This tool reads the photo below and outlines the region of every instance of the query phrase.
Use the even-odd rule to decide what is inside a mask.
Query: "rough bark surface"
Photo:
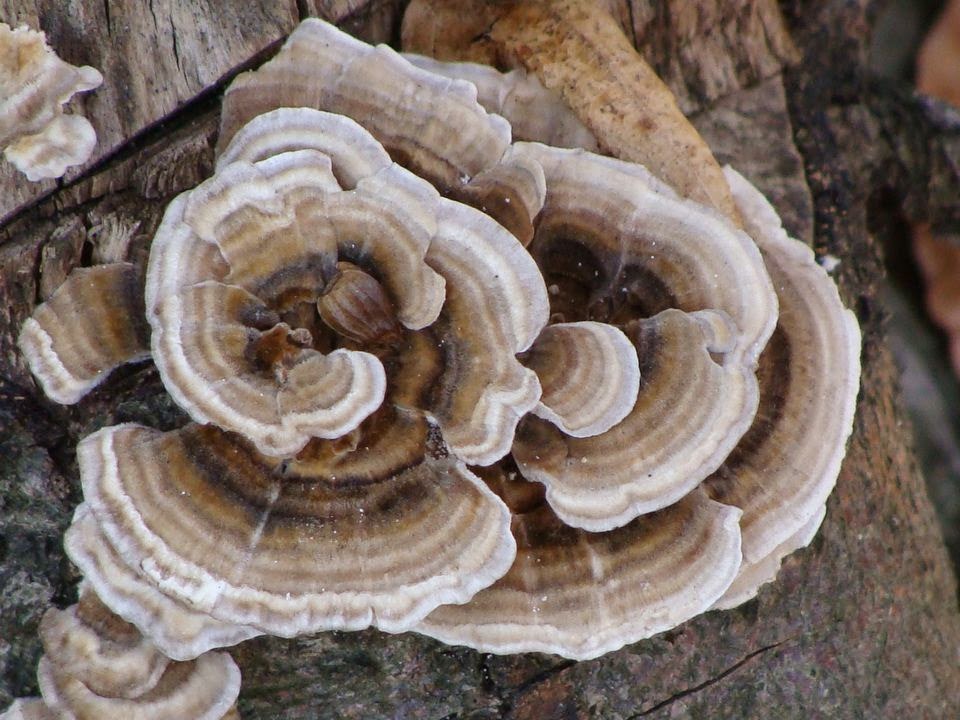
[[[619,719],[684,717],[725,718],[944,718],[960,716],[960,623],[954,577],[910,445],[875,288],[882,269],[872,231],[901,216],[955,225],[957,213],[960,119],[903,92],[865,79],[861,71],[874,3],[831,0],[785,2],[787,26],[773,0],[632,0],[615,8],[723,162],[732,162],[771,196],[794,234],[841,260],[836,273],[844,299],[857,312],[864,330],[864,374],[854,434],[823,528],[811,547],[787,559],[777,581],[737,611],[708,613],[669,632],[582,664],[537,654],[500,657],[445,646],[414,634],[332,633],[297,640],[259,639],[233,649],[244,678],[239,705],[244,718]],[[23,210],[53,187],[32,186],[0,167],[0,216],[13,213],[0,231],[0,709],[14,696],[36,694],[37,624],[47,606],[72,602],[78,577],[62,553],[61,536],[80,497],[74,450],[78,438],[109,423],[136,421],[167,430],[184,422],[149,362],[124,368],[75,407],[63,408],[43,399],[14,343],[20,324],[75,266],[122,258],[142,263],[166,202],[210,173],[218,116],[217,93],[226,77],[265,58],[301,15],[320,13],[369,40],[392,40],[402,4],[397,0],[224,0],[152,0],[153,14],[131,0],[0,0],[0,18],[42,27],[65,59],[101,68],[106,85],[83,102],[101,137],[94,168],[80,168],[46,198]],[[783,64],[797,56],[802,62],[784,71]]]

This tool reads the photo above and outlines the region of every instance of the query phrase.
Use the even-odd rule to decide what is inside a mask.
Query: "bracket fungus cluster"
[[[808,542],[820,524],[850,430],[858,382],[859,330],[809,249],[787,237],[764,197],[731,169],[724,177],[745,227],[677,193],[638,164],[534,141],[563,127],[570,144],[585,144],[589,131],[561,120],[526,129],[528,142],[513,142],[494,71],[482,71],[500,105],[485,109],[462,67],[405,59],[386,46],[370,47],[317,20],[303,22],[272,61],[238,78],[226,92],[214,175],[169,204],[142,275],[130,264],[105,265],[76,271],[24,326],[19,343],[44,391],[57,402],[76,403],[118,364],[151,356],[170,394],[192,421],[169,433],[131,424],[103,428],[83,440],[77,451],[84,497],[66,537],[67,552],[84,574],[87,590],[167,657],[183,662],[263,633],[287,637],[331,629],[411,630],[494,653],[544,651],[579,659],[594,657],[669,628],[709,609],[737,605],[774,577],[783,556]],[[530,98],[550,92],[526,82]],[[548,105],[569,118],[558,96]],[[95,321],[76,322],[80,306]]]
[[[88,589],[82,589],[78,603],[64,610],[49,609],[41,621],[40,634],[45,652],[39,663],[38,678],[43,697],[16,701],[2,716],[8,720],[52,720],[56,718],[85,719],[125,717],[150,718],[190,718],[194,720],[239,720],[234,703],[240,687],[240,670],[226,652],[211,652],[186,662],[172,662],[135,628],[115,615]]]
[[[96,144],[96,133],[87,119],[77,114],[64,114],[62,106],[76,93],[96,89],[104,80],[97,70],[88,66],[76,67],[60,59],[47,44],[44,33],[31,30],[25,26],[14,29],[0,21],[0,143],[4,156],[32,181],[63,176],[67,167],[85,162]]]

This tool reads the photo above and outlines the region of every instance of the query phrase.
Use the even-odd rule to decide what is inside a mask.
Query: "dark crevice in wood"
[[[632,2],[627,2],[627,16],[629,24],[628,33],[628,37],[632,45],[636,47],[638,43],[636,31],[636,26],[634,6]]]
[[[479,687],[490,694],[496,694],[497,686],[492,677],[489,665],[490,654],[483,653],[478,655],[478,671],[480,678]]]
[[[171,16],[170,22],[171,26],[172,50],[178,70],[182,73],[183,71],[181,64],[178,43],[176,28],[175,27]]]
[[[156,13],[154,7],[154,0],[149,0],[148,5],[149,10],[153,21],[154,28],[159,31],[159,24]]]
[[[42,250],[39,250],[35,256],[31,274],[32,275],[34,295],[34,307],[42,303],[44,299],[41,295],[42,279],[42,269],[43,265],[42,258]],[[3,379],[2,373],[0,379]]]

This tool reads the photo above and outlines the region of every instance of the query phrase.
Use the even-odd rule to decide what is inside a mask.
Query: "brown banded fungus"
[[[700,484],[723,463],[750,425],[758,405],[757,360],[776,323],[777,301],[757,247],[745,233],[704,207],[682,199],[639,166],[577,150],[562,150],[537,144],[517,143],[513,153],[533,156],[544,169],[548,193],[529,248],[550,288],[552,320],[525,358],[540,374],[546,400],[555,374],[577,383],[577,352],[556,350],[554,334],[582,326],[618,328],[639,359],[639,388],[623,419],[582,438],[560,424],[529,416],[519,426],[511,457],[480,473],[511,509],[518,556],[507,575],[463,605],[438,607],[417,629],[438,639],[496,653],[538,650],[586,660],[674,626],[714,606],[737,576],[742,562],[739,507],[710,499]],[[602,395],[604,377],[597,373],[591,394]],[[536,354],[542,345],[549,361]],[[617,364],[607,359],[607,372]]]
[[[593,531],[608,530],[679,500],[717,469],[749,426],[757,407],[756,361],[776,321],[776,298],[756,246],[746,234],[689,201],[682,200],[635,165],[576,150],[562,150],[538,144],[517,143],[514,151],[536,158],[545,171],[548,193],[530,249],[551,289],[551,312],[556,321],[590,320],[621,328],[639,356],[641,382],[636,402],[627,405],[624,420],[586,438],[534,418],[525,419],[514,442],[513,455],[524,476],[547,485],[547,500],[565,523]],[[607,378],[596,378],[601,388]]]
[[[525,69],[554,97],[543,105],[541,112],[559,112],[558,118],[567,118],[571,111],[591,134],[600,152],[643,165],[683,195],[733,218],[737,212],[721,170],[708,145],[684,117],[672,93],[634,47],[610,12],[610,3],[593,0],[412,0],[405,13],[401,31],[403,50],[451,61],[481,62],[510,70]],[[556,121],[522,122],[525,131],[556,127]],[[550,143],[551,136],[531,136],[524,139]],[[522,109],[506,104],[501,108],[522,115]],[[482,98],[495,97],[488,87]],[[517,81],[504,79],[507,89]]]
[[[501,162],[511,142],[511,126],[500,116],[487,113],[477,102],[477,87],[466,81],[449,79],[415,67],[386,45],[372,47],[319,20],[309,19],[300,24],[274,59],[255,71],[241,75],[228,89],[224,101],[219,148],[221,152],[243,124],[273,109],[287,107],[310,107],[354,118],[386,149],[392,159],[433,184],[443,195],[480,208],[497,219],[524,243],[532,236],[531,220],[542,202],[542,178],[536,166],[522,161]]]
[[[511,140],[509,124],[489,111],[523,108],[552,92],[518,75],[505,90],[489,72],[470,70],[487,84],[479,95],[473,84],[415,67],[387,47],[372,48],[319,21],[307,20],[271,61],[238,79],[226,92],[215,174],[170,204],[151,247],[142,305],[135,299],[102,308],[103,322],[121,341],[102,347],[74,339],[71,314],[84,299],[84,281],[71,278],[22,331],[21,346],[45,390],[75,402],[119,362],[137,358],[148,345],[166,388],[194,421],[168,433],[132,424],[103,428],[77,448],[84,496],[67,537],[67,550],[108,608],[140,629],[166,656],[182,661],[262,633],[289,636],[329,629],[410,630],[491,652],[542,651],[588,659],[670,628],[712,607],[736,604],[774,574],[783,555],[810,541],[839,468],[857,389],[856,328],[831,282],[797,243],[786,238],[772,209],[732,173],[721,195],[734,198],[747,232],[706,206],[682,198],[639,165],[586,152]],[[567,123],[544,118],[523,132],[564,134]],[[827,454],[817,454],[810,426],[830,434]],[[103,266],[96,276],[125,276],[123,266]],[[795,339],[806,332],[818,338],[808,347]]]
[[[289,636],[325,629],[357,629],[373,625],[394,632],[408,629],[439,604],[463,602],[504,574],[516,554],[506,507],[464,464],[488,464],[508,453],[517,422],[541,400],[538,377],[515,357],[530,348],[548,318],[547,292],[537,266],[515,237],[482,212],[442,197],[431,185],[395,164],[365,130],[347,118],[304,108],[272,110],[256,119],[226,147],[213,177],[171,203],[151,248],[144,291],[152,354],[169,393],[199,422],[165,434],[135,424],[105,428],[82,441],[77,451],[85,499],[67,536],[68,552],[105,603],[148,635],[167,656],[182,659],[262,633]],[[49,321],[48,354],[70,366],[70,326]],[[279,141],[292,126],[301,132],[296,149]],[[119,305],[105,310],[109,322],[137,309]],[[47,364],[32,361],[32,368],[47,386]]]
[[[544,87],[535,76],[518,67],[503,74],[488,65],[467,62],[451,63],[412,53],[403,53],[404,57],[415,66],[436,74],[454,79],[466,80],[476,86],[479,102],[489,112],[497,114],[509,120],[514,140],[535,141],[558,147],[579,148],[593,152],[599,152],[599,145],[593,133],[586,127],[558,94]]]
[[[731,608],[754,596],[760,585],[773,579],[784,556],[810,543],[824,516],[826,499],[834,485],[851,428],[859,382],[859,332],[853,314],[842,306],[836,287],[805,246],[786,236],[775,213],[760,193],[734,171],[723,170],[735,210],[731,214],[759,246],[779,299],[780,319],[763,354],[763,341],[753,346],[747,357],[758,363],[759,404],[748,431],[717,470],[704,482],[702,490],[719,502],[742,509],[743,561],[735,579],[713,607]],[[526,139],[565,145],[563,127],[605,128],[603,149],[623,157],[642,149],[651,138],[636,138],[623,147],[611,144],[605,111],[590,106],[596,87],[608,87],[607,62],[596,62],[573,74],[555,49],[583,47],[586,54],[606,52],[589,32],[577,37],[578,23],[557,26],[552,13],[581,12],[586,3],[555,3],[536,24],[519,25],[508,17],[498,28],[500,10],[490,10],[482,37],[472,33],[461,45],[445,43],[463,22],[454,7],[442,2],[439,12],[418,25],[434,29],[413,39],[413,48],[423,51],[433,42],[443,43],[442,57],[494,57],[515,68],[507,74],[469,63],[449,63],[409,55],[411,61],[452,78],[475,79],[481,89],[479,97],[488,110],[502,112]],[[545,516],[545,508],[517,474],[501,466],[494,487],[511,489],[507,496],[526,500],[510,501],[519,548],[517,561],[507,576],[465,606],[439,608],[423,622],[423,631],[450,642],[461,642],[483,650],[499,647],[544,647],[543,638],[566,636],[567,648],[576,657],[593,655],[576,629],[578,623],[590,623],[595,635],[604,635],[603,617],[609,629],[631,621],[630,614],[609,613],[609,600],[579,603],[593,609],[572,623],[543,613],[543,602],[572,590],[556,580],[562,574],[543,569],[559,544],[551,533],[529,531],[531,510]],[[512,455],[528,477],[536,479],[537,465],[574,470],[579,455],[583,477],[590,477],[589,459],[607,460],[606,452],[590,458],[577,452],[580,446],[599,445],[600,438],[573,439],[540,421],[527,419],[521,425]],[[671,309],[623,325],[640,353],[642,382],[635,417],[658,373],[680,357],[669,350],[648,356],[643,348],[657,347],[666,322],[680,352],[688,357],[698,343],[676,331],[683,314]],[[698,406],[703,389],[691,391],[679,376],[652,395]],[[615,123],[631,124],[652,112],[623,97]],[[677,432],[685,426],[662,412],[641,429],[648,434]],[[664,295],[653,272],[640,295],[656,310]],[[567,292],[551,279],[536,237],[530,248],[544,272],[554,298]],[[541,158],[547,174],[548,196],[544,214],[537,218],[538,234],[555,195],[550,166]],[[605,447],[613,455],[632,444],[622,436]],[[512,97],[521,94],[538,99],[540,113]],[[643,520],[651,521],[663,511],[641,517],[612,532],[623,533]],[[643,61],[631,60],[617,49],[615,64],[629,66]],[[523,46],[515,44],[514,34],[531,36],[544,35]],[[630,428],[629,418],[607,434],[611,439]],[[586,534],[577,543],[582,546],[610,533]],[[600,33],[610,33],[609,18],[597,20]],[[649,185],[672,197],[673,191],[648,178]],[[712,348],[702,357],[708,362],[723,358]],[[545,88],[532,73],[525,75],[523,65],[560,93]],[[712,311],[687,313],[684,324],[699,314],[701,320]],[[562,99],[574,96],[577,114]],[[591,135],[583,145],[591,149],[599,144]],[[604,580],[620,587],[615,571]],[[525,457],[533,459],[533,468],[522,465]],[[642,328],[653,342],[643,342]],[[696,182],[697,166],[688,180]],[[664,399],[666,409],[677,406]],[[413,3],[418,12],[426,5]]]
[[[112,613],[88,587],[81,590],[79,603],[64,610],[49,609],[41,622],[40,634],[45,652],[39,663],[38,677],[42,698],[18,701],[0,717],[6,720],[56,718],[84,720],[119,717],[134,717],[146,720],[164,720],[168,718],[189,718],[199,720],[218,720],[238,717],[234,704],[240,688],[240,671],[227,653],[211,652],[187,662],[172,662],[135,628]]]
[[[47,44],[44,33],[31,30],[24,26],[14,29],[0,22],[0,145],[6,158],[32,181],[63,176],[67,167],[85,162],[96,144],[96,134],[91,124],[83,116],[63,114],[63,106],[76,93],[92,90],[102,84],[103,78],[97,70],[88,66],[76,67],[61,60]]]
[[[498,465],[482,474],[510,506],[513,516],[512,530],[518,541],[517,558],[507,574],[464,605],[444,605],[429,615],[416,630],[451,644],[461,644],[492,653],[548,652],[579,660],[590,659],[671,628],[709,609],[736,576],[740,563],[739,509],[713,501],[698,489],[662,511],[642,516],[609,532],[591,533],[565,525],[544,502],[538,485],[513,478]]]
[[[812,541],[825,513],[825,504],[835,484],[852,428],[860,379],[860,330],[854,314],[844,307],[834,282],[817,262],[811,249],[786,234],[776,213],[765,197],[735,170],[724,169],[746,228],[759,246],[780,299],[778,326],[760,359],[758,373],[761,395],[760,409],[747,435],[705,486],[714,499],[742,508],[743,564],[740,575],[716,606],[734,607],[754,596],[760,585],[775,578],[782,558]]]
[[[149,358],[149,328],[143,310],[143,287],[134,266],[127,263],[114,263],[76,269],[45,303],[40,306],[24,324],[19,337],[19,346],[48,397],[62,404],[73,404],[106,379],[113,368],[120,364]],[[116,312],[118,305],[124,312]]]
[[[718,468],[692,492],[669,506],[606,532],[586,532],[563,523],[533,483],[525,482],[507,460],[483,471],[482,475],[511,508],[518,557],[505,577],[464,605],[439,607],[422,622],[419,631],[442,640],[492,652],[547,651],[578,659],[590,658],[675,625],[710,608],[732,608],[755,596],[761,585],[774,579],[785,556],[811,542],[824,518],[826,500],[834,486],[851,429],[859,383],[859,330],[853,314],[842,306],[835,284],[815,261],[811,249],[785,235],[776,214],[761,194],[733,170],[724,170],[750,236],[756,238],[780,299],[779,323],[759,359],[759,408],[748,430]],[[635,413],[644,405],[645,382],[656,382],[657,369],[644,354],[644,346],[656,346],[666,367],[682,367],[692,387],[690,404],[698,407],[706,393],[693,380],[704,368],[680,361],[697,344],[681,333],[674,341],[679,353],[663,347],[664,325],[680,322],[690,328],[690,319],[704,313],[669,309],[630,325],[648,331],[660,325],[651,343],[639,332],[626,332],[638,344],[642,382]],[[562,436],[558,430],[528,417],[521,425],[512,457],[521,466],[526,451],[539,462],[550,452],[550,435]],[[575,468],[577,455],[565,448],[584,441],[566,437],[556,455]],[[668,385],[662,391],[684,405],[686,386]],[[525,434],[533,421],[542,435],[534,440]],[[622,445],[635,448],[648,440],[622,440]],[[713,352],[702,357],[706,366],[716,366]],[[629,418],[609,432],[630,429]],[[649,420],[645,428],[656,435],[657,422]],[[612,442],[604,449],[614,454],[620,445]],[[589,457],[599,465],[605,455]],[[531,246],[536,256],[537,237]]]
[[[396,422],[385,428],[372,427],[358,439],[367,450],[345,462],[343,449],[316,444],[300,460],[278,461],[257,453],[249,443],[211,427],[191,425],[179,431],[162,433],[138,426],[109,427],[85,439],[79,448],[86,502],[97,522],[71,531],[67,549],[90,582],[118,614],[148,630],[165,655],[188,658],[210,647],[262,633],[288,636],[328,629],[360,629],[372,625],[395,632],[404,630],[438,604],[463,601],[504,573],[513,558],[514,544],[506,530],[507,513],[484,486],[457,461],[429,454],[426,422],[402,430],[423,433],[406,444],[422,456],[399,458],[409,469],[388,466],[390,458],[379,457],[378,441],[394,439]],[[181,626],[152,632],[152,628],[185,615],[196,632],[192,636]],[[386,467],[393,473],[369,479],[361,474]],[[116,578],[109,569],[119,561],[127,577]],[[88,556],[74,552],[78,543],[89,549]],[[207,615],[217,623],[189,616]]]

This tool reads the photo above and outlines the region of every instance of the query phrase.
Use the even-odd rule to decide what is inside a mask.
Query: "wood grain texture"
[[[709,613],[664,634],[593,661],[576,663],[538,654],[500,657],[449,647],[413,634],[333,633],[295,640],[257,639],[233,650],[244,676],[240,705],[243,718],[419,718],[544,720],[694,717],[725,718],[799,718],[947,718],[960,716],[960,628],[955,581],[915,462],[897,396],[896,373],[883,337],[884,312],[875,294],[881,266],[866,224],[887,222],[897,208],[876,209],[869,201],[882,179],[911,212],[930,211],[901,178],[950,185],[945,163],[930,163],[946,130],[907,94],[869,92],[858,74],[873,1],[784,2],[804,63],[784,74],[763,64],[773,44],[753,36],[770,30],[738,26],[744,42],[732,51],[752,53],[764,73],[734,73],[725,91],[708,91],[696,78],[697,57],[677,64],[702,134],[776,201],[791,231],[842,260],[836,272],[844,300],[855,309],[865,330],[863,386],[851,445],[821,533],[811,546],[788,559],[776,583],[738,610]],[[13,696],[36,692],[34,668],[40,650],[35,627],[46,606],[74,601],[77,576],[61,554],[61,534],[80,495],[73,450],[80,437],[109,423],[133,421],[168,430],[187,420],[165,395],[152,366],[124,368],[74,408],[55,406],[40,395],[13,341],[23,320],[68,270],[108,251],[140,264],[168,199],[211,173],[218,103],[201,99],[94,173],[88,173],[0,229],[0,517],[0,708]],[[372,2],[369,17],[359,1],[347,4],[352,27],[375,34],[396,32],[396,6]],[[768,0],[697,0],[691,4],[732,17],[770,11]],[[650,31],[647,41],[663,48],[697,47],[671,20]],[[648,0],[655,17],[672,18],[670,0]],[[927,202],[949,206],[940,192]],[[890,166],[913,171],[883,175]]]
[[[674,93],[681,108],[687,115],[727,95],[778,73],[783,66],[798,60],[798,51],[787,29],[776,0],[618,0],[617,5],[627,5],[626,15],[635,45]]]

